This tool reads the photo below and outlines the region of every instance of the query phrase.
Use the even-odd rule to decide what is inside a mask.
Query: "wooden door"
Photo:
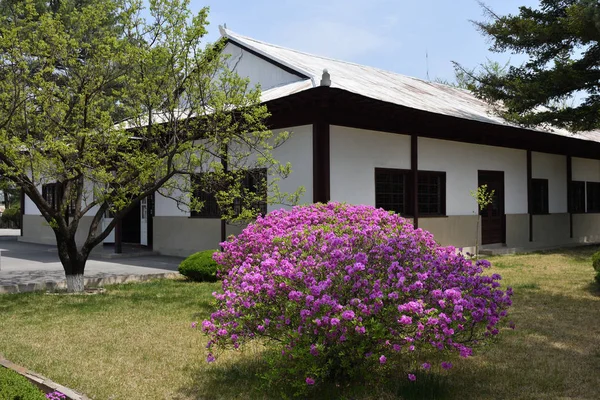
[[[478,186],[487,185],[488,191],[494,191],[492,203],[482,210],[480,210],[481,220],[481,224],[482,244],[493,244],[505,242],[505,223],[504,194],[504,171],[479,171],[478,176]]]

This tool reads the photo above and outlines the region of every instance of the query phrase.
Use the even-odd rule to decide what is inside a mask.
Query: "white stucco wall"
[[[600,160],[587,159],[572,157],[572,171],[573,177],[571,178],[575,181],[579,181],[600,182]]]
[[[312,125],[305,126],[292,127],[273,132],[276,134],[283,131],[290,131],[290,138],[281,146],[273,150],[273,157],[283,164],[290,161],[292,168],[292,173],[285,179],[279,180],[277,184],[281,192],[291,193],[294,192],[301,186],[305,187],[305,192],[299,203],[311,203],[313,198],[312,191]],[[155,200],[155,216],[160,217],[170,216],[175,217],[190,217],[189,209],[183,205],[178,207],[175,200],[165,197],[157,193]],[[268,211],[281,208],[286,206],[278,204],[272,204],[268,206]],[[175,191],[171,196],[177,198],[181,196],[181,191]],[[272,179],[275,177],[271,176],[267,179]]]
[[[410,156],[410,136],[336,126],[330,126],[330,192],[331,200],[356,204],[375,205],[375,189],[374,168],[384,168],[410,169],[411,165]]]
[[[303,80],[303,78],[288,72],[254,55],[230,42],[226,46],[223,53],[231,56],[227,61],[229,67],[235,70],[240,77],[250,77],[250,82],[252,86],[260,84],[263,91],[285,84]]]
[[[25,208],[24,210],[24,214],[29,215],[41,215],[41,213],[38,208],[34,203],[29,197],[29,196],[25,195],[24,204]],[[38,189],[41,193],[42,188],[41,184],[40,186],[39,184]]]
[[[549,213],[567,213],[567,181],[566,156],[534,152],[532,152],[532,179],[548,179],[549,205]]]
[[[470,191],[476,189],[478,182],[478,170],[504,171],[505,197],[505,214],[518,214],[527,213],[527,196],[526,151],[511,149],[424,138],[419,138],[419,170],[446,171],[446,209],[447,215],[472,215],[476,213],[477,205],[474,199],[470,195]]]

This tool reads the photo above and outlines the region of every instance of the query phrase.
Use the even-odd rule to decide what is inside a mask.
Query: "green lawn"
[[[201,284],[167,280],[109,287],[105,294],[90,296],[60,296],[40,294],[0,295],[0,351],[10,360],[82,392],[95,399],[234,399],[279,398],[278,392],[261,387],[257,374],[262,371],[261,353],[264,349],[257,345],[242,352],[224,354],[214,364],[205,364],[205,340],[200,331],[190,329],[190,322],[205,318],[210,312],[212,301],[211,293],[219,288],[219,284]],[[515,291],[511,320],[516,323],[516,330],[504,329],[496,343],[478,350],[473,358],[453,360],[456,367],[449,373],[419,378],[416,384],[410,384],[403,375],[385,386],[366,388],[356,381],[345,388],[324,388],[313,397],[333,398],[339,390],[349,398],[366,399],[436,398],[443,399],[600,399],[600,294],[594,284],[590,255],[599,248],[586,247],[558,252],[492,258],[494,268]]]

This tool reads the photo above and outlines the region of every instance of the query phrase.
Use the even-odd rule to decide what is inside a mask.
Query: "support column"
[[[566,167],[567,171],[567,204],[569,216],[569,230],[570,238],[573,238],[573,208],[572,199],[573,195],[572,190],[572,158],[569,154],[566,159],[567,165]]]
[[[22,237],[24,233],[24,224],[25,204],[25,192],[23,188],[21,186],[20,193],[20,207],[21,211],[20,214],[20,236]],[[6,204],[6,200],[5,198],[5,202]]]
[[[329,123],[319,120],[313,124],[313,134],[312,138],[313,156],[313,202],[318,202],[327,203],[330,199],[330,127]]]
[[[529,241],[533,243],[533,215],[532,186],[532,154],[531,150],[527,150],[527,201],[528,205],[529,227]]]
[[[412,192],[413,196],[412,200],[413,210],[414,219],[413,224],[415,228],[418,228],[419,213],[418,206],[418,136],[414,133],[411,137],[411,176],[413,185]]]
[[[115,225],[115,240],[114,251],[117,255],[122,253],[122,219],[119,219]]]
[[[228,146],[224,144],[221,159],[221,164],[224,172],[227,173],[228,171]],[[226,231],[227,227],[227,224],[225,220],[221,218],[220,231],[220,242],[225,242],[225,241],[227,237]],[[223,248],[221,245],[221,250],[222,252]]]

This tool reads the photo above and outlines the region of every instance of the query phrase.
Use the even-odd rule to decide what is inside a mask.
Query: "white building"
[[[532,130],[512,126],[493,114],[489,106],[466,91],[369,67],[307,54],[258,41],[221,29],[228,43],[225,48],[240,74],[261,85],[264,100],[272,114],[269,122],[272,129],[290,131],[293,137],[273,154],[279,161],[292,163],[293,173],[279,184],[282,191],[293,191],[300,186],[306,188],[303,203],[334,201],[372,205],[396,211],[412,219],[416,226],[432,232],[440,243],[460,247],[474,247],[478,207],[470,192],[483,183],[495,191],[494,202],[482,213],[481,242],[512,247],[543,247],[600,241],[600,131],[574,135],[562,130]],[[216,213],[205,212],[198,216],[179,209],[174,201],[157,194],[133,211],[123,224],[123,240],[147,245],[163,254],[184,256],[203,249],[217,248],[221,235],[221,222]],[[33,203],[25,199],[23,241],[54,243],[54,235]],[[239,227],[229,226],[227,234],[239,232]]]

